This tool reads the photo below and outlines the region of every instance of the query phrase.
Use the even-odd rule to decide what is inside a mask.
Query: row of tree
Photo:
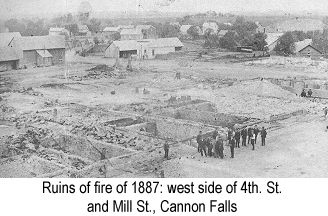
[[[312,39],[312,43],[314,47],[315,47],[322,52],[325,53],[328,51],[328,30],[326,29],[323,31],[313,31],[305,32],[299,31],[287,32],[281,36],[281,37],[274,50],[278,53],[276,54],[285,55],[289,55],[294,53],[295,51],[295,42],[302,41],[306,39]]]
[[[265,40],[267,36],[263,33],[256,33],[257,25],[253,22],[247,21],[242,17],[237,17],[235,21],[232,26],[224,26],[224,30],[227,30],[227,34],[219,36],[217,33],[210,29],[207,30],[204,35],[205,42],[204,43],[204,47],[209,48],[221,48],[231,50],[235,50],[236,46],[250,46],[255,50],[264,51],[267,44]]]
[[[20,32],[24,36],[28,36],[35,35],[33,36],[47,35],[50,27],[63,27],[70,31],[71,35],[76,35],[78,32],[78,22],[74,21],[73,16],[70,14],[65,15],[54,18],[51,20],[40,19],[36,20],[20,19],[11,19],[7,20],[4,24],[10,32]],[[89,30],[96,33],[102,30],[101,20],[94,18],[86,21],[82,23],[88,26]]]
[[[38,35],[47,35],[48,33],[48,28],[45,24],[43,19],[40,19],[35,21],[23,19],[24,20],[10,19],[6,21],[5,22],[5,27],[7,27],[10,32],[20,32],[23,36]]]

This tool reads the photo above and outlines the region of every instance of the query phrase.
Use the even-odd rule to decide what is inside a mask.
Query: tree
[[[267,36],[265,33],[256,33],[253,38],[253,40],[252,45],[255,50],[260,51],[264,51],[267,44],[266,40]]]
[[[246,21],[244,17],[237,17],[231,29],[237,32],[238,38],[239,43],[244,46],[252,46],[253,36],[256,32],[257,26],[254,22]]]
[[[325,16],[323,19],[323,23],[326,25],[328,25],[328,16]]]
[[[74,35],[78,33],[78,25],[76,24],[68,24],[64,26],[66,27],[65,28],[69,31],[71,35]]]
[[[101,21],[95,18],[92,18],[87,25],[90,31],[93,32],[99,32],[101,29]]]
[[[157,32],[159,37],[165,38],[174,37],[178,37],[179,33],[180,33],[180,29],[176,26],[173,26],[168,23],[164,23],[166,24],[160,25],[158,27]]]
[[[289,55],[294,53],[295,47],[295,42],[293,36],[294,35],[290,32],[287,32],[283,35],[282,35],[279,41],[274,49],[277,53],[277,54],[282,55]]]
[[[224,36],[219,39],[219,46],[222,48],[230,50],[234,50],[237,45],[236,36],[235,32],[231,31],[228,31]]]
[[[188,34],[191,35],[194,40],[199,38],[200,34],[199,35],[200,28],[197,26],[191,26],[187,31]]]
[[[48,27],[44,25],[44,20],[40,19],[35,22],[34,22],[30,20],[27,22],[25,30],[21,33],[24,36],[34,36],[47,35],[48,33]]]
[[[204,47],[207,48],[218,48],[219,46],[219,38],[217,34],[214,34],[214,31],[211,29],[207,29],[204,34],[205,44],[204,42]]]
[[[95,44],[99,44],[100,42],[98,38],[99,37],[94,37],[93,40]]]
[[[305,39],[313,37],[310,35],[313,33],[308,34],[302,31],[294,31],[292,32],[294,40],[295,41],[303,41]]]
[[[19,32],[21,33],[25,31],[25,27],[26,28],[24,23],[20,22],[16,19],[10,19],[5,22],[5,27],[7,27],[8,28],[10,32]]]

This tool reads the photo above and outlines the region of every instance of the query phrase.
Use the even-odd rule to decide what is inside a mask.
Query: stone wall
[[[302,115],[307,111],[304,110],[297,110],[299,111],[295,111],[290,113],[285,113],[277,115],[274,115],[270,116],[270,121],[275,121],[287,119],[293,116]]]
[[[200,124],[199,124],[184,120],[178,120],[170,118],[166,118],[164,117],[162,118],[153,118],[147,119],[151,122],[155,122],[156,124],[157,135],[159,138],[166,139],[172,139],[176,141],[180,141],[188,139],[197,136],[200,130],[204,133],[206,133],[214,131],[214,128],[205,126],[206,125]]]

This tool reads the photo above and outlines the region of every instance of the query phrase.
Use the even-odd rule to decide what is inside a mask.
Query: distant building
[[[120,38],[120,28],[118,27],[106,27],[102,32],[102,37],[106,39],[105,40],[111,41],[116,40]]]
[[[297,56],[308,57],[321,57],[323,53],[316,48],[312,46],[312,39],[304,39],[306,40],[300,41],[295,43],[295,53]]]
[[[180,27],[181,26],[179,22],[170,22],[169,24],[173,26],[177,26]]]
[[[31,36],[29,37],[21,37],[19,41],[20,46],[23,51],[23,57],[21,63],[23,65],[44,66],[48,66],[52,65],[61,64],[65,62],[65,40],[64,36]]]
[[[119,41],[115,41],[109,46],[107,48],[105,52],[105,57],[116,58],[118,54],[119,58],[126,58],[131,55],[133,55],[140,59],[152,59],[156,57],[156,55],[165,54],[181,50],[183,46],[182,42],[177,38],[160,38],[156,39],[149,39],[137,40]]]
[[[69,36],[69,31],[64,28],[51,27],[49,30],[49,35],[52,36],[64,35]]]
[[[273,52],[280,38],[283,34],[284,33],[266,33],[267,36],[265,40],[267,44],[266,47],[267,47],[267,51],[269,52]]]
[[[191,25],[183,25],[180,27],[180,31],[182,35],[187,35],[188,34],[188,30],[193,26]]]
[[[206,31],[210,29],[212,30],[214,34],[217,34],[218,30],[218,26],[217,23],[213,22],[205,22],[203,25],[203,33],[205,34]]]
[[[119,33],[120,32],[120,28],[118,27],[105,27],[103,30],[104,33],[114,33],[118,32]]]
[[[266,27],[262,26],[259,22],[255,22],[256,26],[257,24],[256,33],[266,33]]]
[[[90,32],[88,27],[86,26],[88,25],[78,25],[78,36],[91,36],[91,32]]]
[[[134,26],[132,25],[120,25],[117,27],[121,30],[120,31],[124,29],[134,29]]]
[[[122,42],[124,40],[138,40],[143,39],[143,34],[141,30],[139,29],[123,29],[120,33],[121,38]]]
[[[136,26],[137,31],[138,30],[142,30],[141,31],[143,35],[143,39],[153,39],[157,38],[157,34],[156,29],[154,26],[150,25],[140,25]]]
[[[229,31],[227,30],[220,30],[218,34],[219,37],[222,37],[226,35]]]
[[[322,20],[318,19],[302,18],[292,18],[294,19],[290,19],[280,22],[276,23],[266,28],[266,32],[274,33],[277,32],[297,31],[301,31],[305,32],[312,31],[318,31],[322,32],[325,27],[325,25]]]
[[[232,26],[232,23],[227,22],[222,24],[224,24],[224,25],[228,26]]]

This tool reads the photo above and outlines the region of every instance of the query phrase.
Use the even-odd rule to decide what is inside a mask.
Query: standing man
[[[328,108],[326,106],[324,109],[324,116],[326,120],[328,116]]]
[[[241,133],[239,129],[237,129],[235,133],[235,136],[234,136],[236,143],[236,147],[239,148],[240,148],[240,139]]]
[[[223,150],[224,152],[223,140],[218,136],[217,135],[217,140],[218,150],[219,156],[222,160],[224,157],[224,155]]]
[[[212,139],[209,137],[207,138],[207,142],[208,156],[211,157],[212,157],[212,153],[213,147]]]
[[[214,157],[217,158],[219,157],[219,144],[218,139],[219,141],[219,137],[218,134],[214,140]]]
[[[233,133],[232,129],[230,127],[228,130],[228,142],[232,139]]]
[[[230,141],[229,139],[229,143],[231,154],[231,158],[234,158],[234,150],[235,146],[236,142],[235,144],[235,140],[233,137]]]
[[[258,133],[260,132],[258,127],[256,124],[254,128],[255,140],[255,145],[257,142]]]
[[[255,150],[255,134],[253,130],[251,130],[251,135],[250,136],[252,148],[252,150]]]
[[[213,133],[212,136],[213,139],[215,140],[218,135],[218,129],[216,128]]]
[[[265,146],[265,141],[267,133],[266,129],[263,127],[262,126],[261,135],[261,142],[262,140],[261,145],[264,146]]]
[[[163,145],[165,154],[164,157],[166,159],[168,159],[169,151],[169,145],[167,141],[164,143],[164,147]]]
[[[201,156],[203,156],[203,152],[206,158],[207,156],[206,148],[207,140],[207,139],[203,139],[201,142],[200,146],[200,150]]]
[[[203,141],[202,136],[202,131],[199,131],[199,135],[198,133],[196,140],[198,145],[198,152],[200,152],[200,148],[202,144]]]
[[[312,97],[313,92],[312,91],[310,88],[308,91],[308,97]]]
[[[243,128],[241,133],[242,139],[242,146],[246,146],[247,132],[246,128]]]
[[[252,130],[253,131],[251,127],[250,126],[247,130],[248,140],[247,144],[249,144],[251,139],[252,134]]]

